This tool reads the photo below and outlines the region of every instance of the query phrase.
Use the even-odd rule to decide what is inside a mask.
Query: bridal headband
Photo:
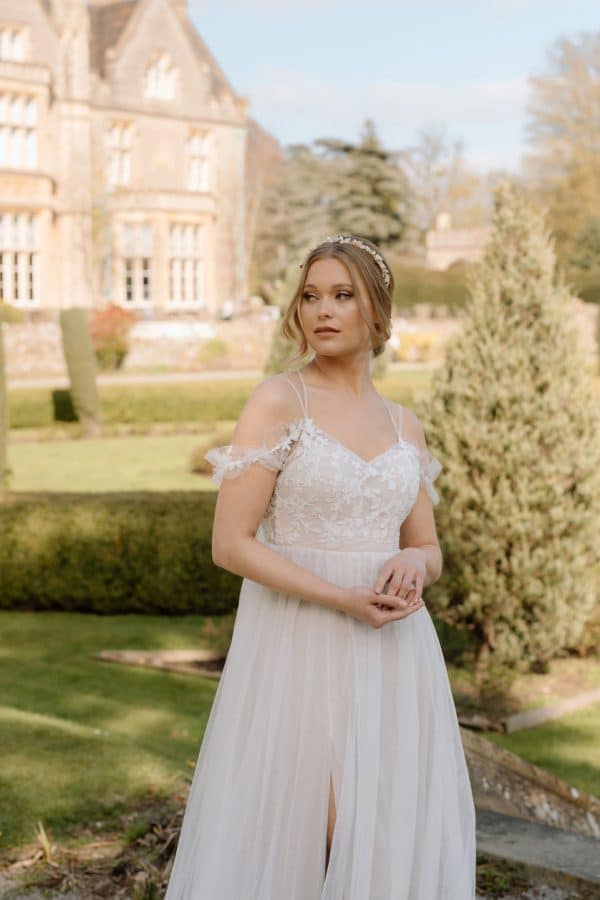
[[[345,235],[339,235],[326,238],[310,250],[307,256],[319,247],[326,243],[349,243],[360,248],[370,254],[380,268],[386,286],[390,288],[391,282],[391,274],[389,269],[382,256],[369,245],[359,238]],[[303,268],[304,262],[298,267]]]

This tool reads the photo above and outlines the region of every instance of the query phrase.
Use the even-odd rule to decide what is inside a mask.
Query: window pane
[[[35,98],[30,98],[27,102],[25,116],[25,120],[26,124],[31,125],[35,125],[37,120],[37,106]]]
[[[202,304],[204,296],[203,284],[204,266],[202,261],[195,261],[195,299],[198,304]]]
[[[134,296],[134,282],[133,259],[125,259],[125,298],[126,302],[133,302]]]
[[[140,227],[140,253],[145,256],[151,256],[153,251],[152,231],[152,227],[150,223],[143,223]]]
[[[150,259],[146,258],[142,260],[142,294],[144,302],[150,300],[150,269],[151,263]]]

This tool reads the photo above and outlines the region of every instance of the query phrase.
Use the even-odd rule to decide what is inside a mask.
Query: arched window
[[[22,212],[2,212],[0,216],[0,300],[21,307],[30,307],[40,305],[40,259],[36,217],[34,213]]]
[[[0,25],[0,59],[21,61],[25,59],[25,29],[23,28]]]
[[[174,307],[200,307],[205,305],[205,260],[204,231],[203,227],[194,223],[171,223],[169,237],[169,306]]]
[[[34,168],[37,164],[37,125],[36,100],[32,95],[0,92],[0,167],[15,168]]]
[[[177,78],[177,69],[172,65],[170,54],[165,52],[156,58],[148,68],[145,75],[145,88],[144,92],[146,97],[166,100],[174,98],[175,94]]]
[[[187,144],[188,154],[188,189],[194,191],[205,191],[209,190],[210,184],[210,174],[209,170],[210,162],[210,134],[206,131],[193,130],[189,135]]]
[[[113,122],[107,135],[108,153],[108,180],[111,185],[125,185],[130,183],[131,177],[131,155],[133,131],[133,125],[128,122]]]

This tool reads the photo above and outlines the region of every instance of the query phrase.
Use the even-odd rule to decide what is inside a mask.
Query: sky
[[[366,117],[373,118],[378,136],[387,149],[397,150],[416,145],[422,128],[443,128],[448,142],[462,141],[467,162],[481,173],[497,167],[519,171],[522,154],[527,150],[526,109],[530,94],[529,77],[547,71],[549,47],[562,35],[574,39],[583,31],[600,31],[600,0],[363,0],[188,0],[190,16],[236,92],[248,98],[250,115],[282,144],[309,143],[322,136],[358,141]]]

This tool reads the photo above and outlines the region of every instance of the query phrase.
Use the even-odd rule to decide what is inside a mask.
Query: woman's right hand
[[[360,621],[365,623],[375,628],[380,628],[389,622],[405,618],[422,607],[424,603],[422,598],[409,601],[396,596],[383,593],[377,593],[368,586],[358,586],[352,588],[344,589],[343,611]]]

